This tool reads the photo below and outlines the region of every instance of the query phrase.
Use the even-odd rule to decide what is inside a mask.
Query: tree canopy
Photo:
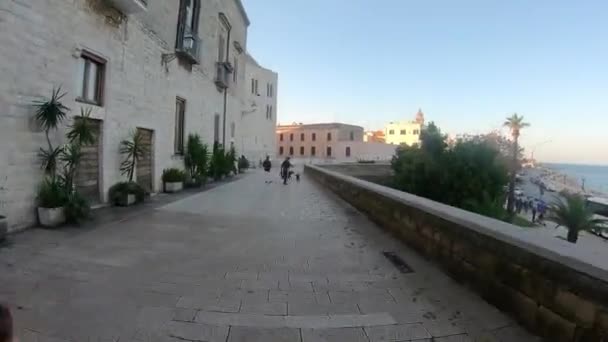
[[[421,145],[399,147],[395,156],[392,161],[392,167],[395,173],[394,186],[398,189],[450,205],[482,213],[497,213],[491,216],[502,216],[502,204],[504,197],[503,187],[508,182],[508,171],[503,159],[500,155],[499,149],[483,140],[459,140],[452,146],[448,146],[445,136],[434,123],[430,123],[421,131]],[[488,206],[499,207],[488,210]]]

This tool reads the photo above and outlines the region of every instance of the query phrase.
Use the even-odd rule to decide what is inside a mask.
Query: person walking
[[[13,328],[13,319],[10,311],[8,307],[0,303],[0,342],[15,342],[14,337],[15,339]]]
[[[263,163],[261,163],[264,170],[266,174],[265,175],[265,183],[268,184],[272,183],[272,180],[270,172],[272,167],[272,165],[269,156],[266,156],[266,158]]]
[[[290,157],[286,157],[286,158],[281,165],[281,176],[283,179],[283,184],[286,185],[287,185],[287,181],[289,177],[289,172],[292,165],[290,162]]]
[[[532,214],[532,223],[535,223],[536,219],[537,208],[536,207],[533,203],[531,208]]]

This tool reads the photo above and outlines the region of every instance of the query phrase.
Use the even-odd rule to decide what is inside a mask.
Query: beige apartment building
[[[86,188],[91,203],[107,203],[109,187],[125,178],[119,171],[123,158],[119,152],[119,145],[134,129],[141,132],[150,151],[137,166],[135,179],[152,194],[161,190],[161,175],[164,168],[184,168],[184,144],[189,133],[198,133],[206,144],[217,142],[235,147],[238,154],[256,136],[269,151],[274,141],[274,122],[276,115],[277,73],[270,74],[262,82],[273,83],[273,97],[257,104],[262,115],[248,116],[251,109],[250,83],[252,76],[246,70],[253,65],[247,51],[248,16],[240,0],[128,0],[12,1],[0,1],[0,161],[0,214],[7,216],[10,229],[15,230],[35,224],[36,190],[42,178],[37,152],[46,144],[45,135],[34,119],[33,101],[49,96],[55,87],[66,93],[62,100],[71,110],[59,129],[51,134],[53,145],[64,144],[66,128],[80,112],[81,108],[91,110],[91,121],[96,130],[96,144],[87,150],[88,170],[77,186]],[[263,119],[266,104],[273,106],[272,119]],[[252,125],[257,120],[265,121],[263,125]],[[244,130],[243,121],[249,126]]]
[[[319,124],[303,124],[281,125],[277,126],[276,133],[277,157],[281,159],[287,157],[312,161],[334,161],[339,162],[343,161],[372,160],[389,160],[394,154],[395,146],[372,142],[364,142],[364,131],[363,127],[341,123],[321,123]]]
[[[384,129],[384,135],[386,143],[396,145],[405,144],[409,146],[420,143],[420,134],[422,127],[424,124],[424,113],[419,109],[414,120],[410,121],[405,121],[391,122],[386,125]]]

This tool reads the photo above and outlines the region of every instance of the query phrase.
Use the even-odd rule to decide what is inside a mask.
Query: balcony
[[[196,35],[189,32],[186,32],[176,48],[176,55],[181,58],[185,59],[192,64],[198,64],[200,40]]]
[[[110,5],[119,10],[126,15],[133,14],[139,12],[147,11],[147,0],[106,0]]]
[[[217,62],[216,65],[216,72],[215,83],[219,91],[228,88],[230,80],[230,75],[232,71],[232,69],[229,64],[230,63],[224,62]]]

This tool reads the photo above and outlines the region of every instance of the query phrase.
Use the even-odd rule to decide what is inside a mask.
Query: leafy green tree
[[[499,212],[496,206],[500,207],[502,196],[502,189],[508,180],[506,167],[499,157],[498,151],[482,141],[458,141],[451,149],[445,142],[446,138],[434,124],[430,124],[422,130],[422,146],[400,146],[392,162],[394,173],[393,186],[398,189],[450,205],[482,213],[491,211]],[[489,216],[500,218],[500,213]]]
[[[524,117],[514,113],[513,115],[507,118],[503,125],[504,126],[510,129],[513,140],[512,162],[510,166],[510,175],[508,195],[507,210],[510,215],[514,216],[515,193],[516,173],[518,169],[519,161],[518,157],[520,152],[518,142],[522,129],[528,127],[528,123],[524,122]]]
[[[599,234],[603,231],[607,229],[606,225],[608,220],[596,218],[593,211],[587,207],[584,197],[577,195],[566,195],[561,198],[557,198],[551,206],[550,212],[548,216],[548,220],[558,223],[556,227],[563,226],[568,229],[567,240],[572,243],[577,243],[579,232],[584,231],[589,231],[595,234]]]
[[[186,153],[184,157],[184,162],[187,170],[188,170],[191,180],[195,182],[204,182],[209,166],[209,153],[207,145],[202,143],[201,137],[197,134],[189,134],[186,146]]]

